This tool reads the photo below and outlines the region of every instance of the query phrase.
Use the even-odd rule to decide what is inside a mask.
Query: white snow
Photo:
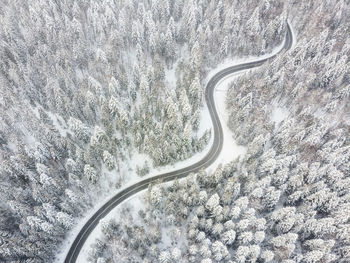
[[[178,57],[176,61],[172,64],[171,68],[169,70],[166,66],[165,69],[165,82],[168,89],[175,89],[176,87],[177,78],[176,75],[176,70],[178,65],[182,59],[182,58],[190,56],[187,45],[183,45],[179,51]]]
[[[70,130],[69,130],[68,126],[62,117],[57,114],[51,113],[53,112],[46,111],[46,112],[53,122],[54,127],[56,128],[61,135],[65,137]]]
[[[67,134],[67,132],[71,132],[68,127],[68,126],[63,118],[57,114],[51,112],[46,110],[41,106],[38,103],[36,106],[32,108],[33,111],[35,115],[38,119],[40,119],[39,108],[45,112],[49,117],[52,121],[53,126],[55,127],[60,134],[61,136],[65,137]]]
[[[17,148],[16,144],[10,141],[8,141],[7,145],[9,149],[13,152],[17,152],[18,149]]]
[[[271,121],[275,122],[275,126],[277,127],[282,121],[288,117],[289,113],[288,109],[281,107],[277,105],[273,105],[273,107],[271,115]]]
[[[165,72],[165,80],[167,85],[172,89],[176,87],[176,69],[178,61],[176,61],[172,67],[171,69],[166,69]]]
[[[38,141],[35,138],[35,136],[34,138],[24,126],[22,130],[21,130],[24,134],[25,135],[24,140],[27,146],[28,145],[36,145],[34,144]]]
[[[296,45],[297,41],[298,43],[296,36],[296,34],[294,30],[294,26],[291,26],[291,30],[293,41],[291,48],[292,49],[294,49]],[[290,21],[288,19],[288,23],[291,25]]]

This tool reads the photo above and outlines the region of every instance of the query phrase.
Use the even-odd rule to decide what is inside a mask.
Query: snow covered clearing
[[[279,125],[282,121],[288,117],[289,113],[288,109],[285,108],[277,105],[273,105],[272,111],[271,114],[271,121],[273,121],[275,123],[276,127],[279,126]]]
[[[297,45],[298,41],[296,33],[294,29],[294,26],[291,26],[290,28],[291,30],[293,41],[291,48],[292,51],[296,45]],[[292,25],[291,21],[288,20],[288,23]]]
[[[40,119],[39,108],[48,115],[52,122],[54,127],[57,129],[61,136],[63,136],[63,137],[67,135],[67,132],[71,132],[72,133],[68,127],[68,126],[62,117],[57,114],[51,112],[46,110],[41,106],[39,105],[37,105],[33,108],[32,109],[35,115],[38,119]]]

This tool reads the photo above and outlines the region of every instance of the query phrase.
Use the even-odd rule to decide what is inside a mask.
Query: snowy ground
[[[295,48],[297,41],[298,43],[296,32],[295,34],[294,28],[296,27],[292,26],[291,20],[290,22],[288,19],[288,22],[291,26],[291,30],[293,42],[291,48],[291,50]]]
[[[272,112],[270,117],[271,121],[272,121],[275,123],[275,127],[278,127],[283,120],[287,118],[289,114],[289,110],[287,108],[279,106],[278,104],[273,104],[272,107]]]

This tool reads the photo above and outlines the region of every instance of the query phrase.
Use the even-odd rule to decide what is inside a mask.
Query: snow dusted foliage
[[[170,186],[152,186],[145,196],[145,208],[139,212],[140,217],[133,223],[121,223],[119,235],[108,235],[101,241],[105,247],[99,256],[114,262],[133,254],[132,260],[140,262],[153,262],[163,260],[170,262],[279,262],[287,263],[336,262],[344,263],[350,261],[350,194],[349,190],[350,152],[350,123],[349,72],[350,43],[348,37],[350,9],[348,1],[289,1],[283,5],[275,1],[262,1],[262,7],[258,6],[247,18],[246,28],[231,26],[235,33],[247,29],[245,35],[253,44],[275,37],[284,25],[266,31],[265,40],[258,39],[267,27],[260,22],[271,16],[271,8],[278,6],[283,10],[277,17],[281,19],[289,18],[297,36],[297,43],[292,49],[279,55],[260,68],[247,73],[233,81],[228,92],[227,107],[229,114],[229,125],[237,142],[248,147],[245,157],[209,173],[203,171],[180,181],[176,181]],[[206,39],[213,35],[220,37],[213,28],[219,25],[225,29],[227,25],[226,19],[233,21],[245,19],[235,17],[235,8],[221,24],[217,20],[225,10],[223,2],[219,2],[215,7],[208,8],[213,16],[211,29],[199,27],[199,37]],[[184,34],[189,34],[201,18],[192,6],[195,1],[188,1],[185,17],[187,24],[179,30]],[[200,57],[190,61],[195,69],[199,60],[208,61],[211,56],[200,56],[197,43],[194,39],[191,51]],[[217,48],[217,56],[224,55],[228,51],[226,35],[222,35],[223,40]],[[171,251],[174,247],[179,250],[180,259],[171,258]],[[113,245],[121,239],[122,247],[116,254]],[[144,234],[141,239],[136,234],[140,232]],[[185,105],[187,100],[181,99],[181,104]],[[279,25],[274,20],[268,24]],[[248,7],[251,1],[244,1]],[[264,47],[264,43],[260,43],[259,47]],[[91,257],[92,263],[97,257]],[[233,3],[233,8],[240,5]]]
[[[149,204],[142,216],[148,226],[127,227],[112,224],[110,239],[114,240],[113,256],[101,241],[95,246],[91,257],[97,262],[105,262],[104,257],[115,257],[118,262],[143,258],[152,262],[188,261],[192,262],[253,261],[347,261],[349,257],[349,128],[349,41],[347,37],[349,7],[347,1],[252,1],[181,0],[123,1],[111,0],[57,1],[33,0],[20,2],[3,0],[0,7],[0,182],[0,261],[49,262],[53,260],[56,247],[76,221],[96,201],[96,197],[125,183],[122,167],[132,170],[132,159],[135,153],[145,154],[149,160],[137,166],[134,172],[141,176],[147,174],[150,166],[159,166],[185,159],[202,149],[209,140],[210,131],[198,135],[200,108],[203,102],[204,78],[207,71],[227,57],[265,54],[284,40],[287,18],[295,17],[292,22],[299,39],[295,48],[275,59],[254,74],[246,75],[234,83],[228,97],[231,127],[238,142],[249,146],[244,162],[220,169],[208,177],[204,172],[184,184],[173,185],[173,190],[159,188],[150,190]],[[164,237],[164,230],[175,242],[173,246],[159,245]],[[269,122],[271,112],[284,112],[275,123]],[[289,207],[296,208],[273,214],[276,210]],[[180,226],[188,232],[179,231]]]
[[[285,28],[284,4],[273,5],[267,10],[264,4],[253,1],[190,1],[178,0],[126,1],[110,0],[58,1],[32,0],[23,2],[3,0],[0,7],[0,94],[0,181],[0,229],[1,233],[0,252],[0,261],[22,261],[49,262],[54,258],[55,248],[78,217],[86,211],[97,197],[126,183],[125,174],[136,173],[141,176],[147,174],[151,167],[163,165],[185,159],[204,148],[209,139],[210,131],[199,133],[200,111],[203,104],[204,76],[208,69],[228,56],[258,55],[268,51],[282,41]],[[133,157],[136,152],[148,156],[142,164],[133,165]],[[165,261],[174,254],[165,252],[161,258]],[[254,17],[246,16],[247,10],[254,10]],[[266,37],[270,32],[275,32],[274,37]],[[219,214],[220,207],[212,213]]]
[[[130,219],[127,223],[122,219],[116,233],[113,226],[117,224],[113,220],[107,225],[105,237],[99,241],[104,249],[98,254],[90,256],[91,263],[95,261],[97,257],[102,257],[109,261],[117,261],[123,258],[140,262],[151,262],[157,259],[161,262],[174,262],[180,259],[181,262],[332,262],[348,262],[348,221],[340,223],[336,221],[335,214],[339,213],[342,207],[334,207],[328,212],[315,209],[312,204],[307,201],[308,197],[314,193],[316,185],[311,185],[309,191],[305,192],[301,200],[296,204],[290,205],[288,200],[289,186],[294,181],[287,181],[284,190],[278,190],[271,179],[272,175],[258,176],[257,172],[260,166],[259,160],[264,157],[260,153],[253,164],[245,160],[235,161],[209,174],[203,172],[175,182],[169,186],[155,186],[150,188],[145,196],[145,208],[139,211],[139,218],[133,223],[132,215],[127,212],[122,216]],[[227,192],[222,186],[240,184],[238,190]],[[293,164],[290,168],[291,178],[294,173],[300,172],[297,164]],[[347,204],[346,194],[338,197],[340,203]],[[278,191],[271,200],[267,196]],[[223,199],[227,195],[231,196],[228,202]],[[120,245],[118,251],[114,250],[115,244]],[[178,252],[175,259],[172,248]],[[207,178],[207,183],[200,178]]]

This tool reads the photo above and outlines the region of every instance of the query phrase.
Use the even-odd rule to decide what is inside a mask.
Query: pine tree
[[[88,164],[84,166],[84,174],[88,180],[92,182],[92,183],[96,183],[98,178],[97,177],[97,173],[95,169],[89,165]]]
[[[166,56],[170,61],[170,62],[174,60],[175,58],[175,43],[173,35],[172,30],[173,29],[169,28],[168,29],[165,36],[165,52]]]
[[[68,124],[70,128],[74,133],[77,138],[85,142],[87,142],[90,137],[89,128],[86,126],[79,120],[71,117],[68,122]]]
[[[191,65],[191,68],[195,73],[200,72],[201,67],[202,63],[203,56],[202,51],[200,44],[196,41],[193,46],[191,50],[191,57],[190,61]]]
[[[223,234],[221,238],[222,242],[227,245],[232,245],[236,238],[236,233],[233,229],[229,230],[223,233]]]
[[[171,262],[171,256],[169,252],[167,251],[164,251],[160,252],[159,258],[159,262],[163,263],[167,263]]]
[[[229,45],[229,37],[227,36],[225,36],[221,45],[220,49],[221,57],[226,57],[228,55]]]
[[[107,151],[104,151],[103,154],[103,161],[107,166],[109,170],[110,170],[114,169],[115,165],[114,157]]]

